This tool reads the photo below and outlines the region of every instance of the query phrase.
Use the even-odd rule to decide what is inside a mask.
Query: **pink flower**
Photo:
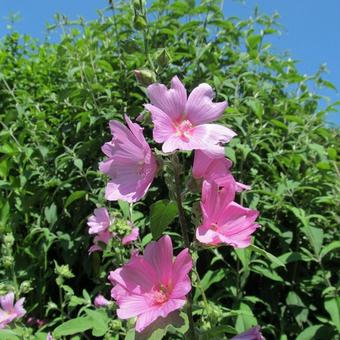
[[[107,208],[98,208],[94,210],[94,215],[92,215],[88,218],[88,222],[87,223],[90,228],[89,229],[89,234],[97,234],[104,231],[108,229],[113,222],[110,218]]]
[[[110,301],[106,299],[103,295],[99,294],[98,294],[95,299],[94,301],[94,305],[98,308],[99,307],[104,307],[109,305],[110,303]]]
[[[91,215],[88,219],[89,233],[90,235],[97,234],[94,238],[94,243],[89,249],[89,253],[97,251],[103,251],[99,243],[108,244],[113,235],[109,230],[109,228],[114,221],[115,220],[110,218],[107,208],[98,208],[94,210],[94,215]]]
[[[221,187],[214,181],[211,182],[203,181],[201,205],[203,220],[202,224],[196,230],[196,239],[202,243],[211,245],[228,244],[236,248],[243,248],[249,246],[251,242],[251,234],[260,226],[254,222],[259,214],[259,211],[245,208],[233,201],[235,196],[235,192],[231,179],[230,182],[231,184]]]
[[[26,311],[23,307],[23,305],[25,298],[22,298],[17,301],[14,306],[14,292],[10,292],[3,296],[0,296],[0,306],[1,304],[0,313],[0,329],[3,329],[6,325],[10,323],[15,319],[21,317],[25,315]]]
[[[100,243],[106,244],[107,245],[112,237],[113,237],[113,234],[111,232],[107,231],[102,231],[95,236],[93,243],[94,243],[89,249],[89,254],[96,251],[102,251],[102,247],[101,247]]]
[[[53,340],[53,338],[50,332],[48,332],[46,339],[47,340]]]
[[[215,180],[220,186],[224,186],[226,182],[228,185],[231,179],[235,187],[235,191],[239,192],[246,189],[250,189],[251,187],[235,181],[231,174],[230,169],[233,163],[223,155],[215,155],[208,152],[200,150],[196,150],[195,153],[193,167],[193,177],[197,179],[201,179],[209,181]]]
[[[232,338],[231,340],[265,340],[261,333],[260,328],[259,326],[255,326],[247,331],[240,334]]]
[[[186,89],[176,75],[171,82],[171,88],[169,91],[165,85],[156,83],[148,86],[147,93],[151,103],[144,105],[146,109],[151,112],[152,120],[154,124],[153,135],[155,141],[159,143],[164,143],[162,147],[163,152],[172,152],[176,150],[192,150],[196,149],[209,150],[214,153],[223,154],[223,148],[219,143],[226,143],[237,134],[225,126],[214,124],[206,124],[216,120],[222,115],[227,106],[227,102],[212,103],[214,95],[212,88],[207,83],[202,83],[192,91],[187,99]]]
[[[137,239],[139,235],[139,228],[137,227],[133,227],[130,234],[127,235],[122,238],[122,243],[123,245],[127,245],[136,240],[138,240]]]
[[[120,200],[131,202],[139,201],[145,195],[151,184],[156,174],[157,168],[156,160],[152,153],[150,148],[143,135],[143,130],[138,124],[134,123],[133,124],[126,114],[125,119],[129,128],[117,121],[110,121],[110,127],[113,138],[111,142],[105,143],[102,147],[102,151],[109,158],[99,164],[100,171],[108,175],[111,179],[106,187],[105,198],[111,201]]]
[[[166,318],[172,311],[177,310],[183,307],[186,301],[186,296],[191,289],[191,282],[188,274],[192,268],[192,260],[190,255],[188,249],[183,249],[174,261],[173,256],[173,250],[171,238],[166,235],[159,240],[148,244],[144,251],[144,255],[134,254],[128,263],[114,271],[110,272],[109,279],[114,286],[111,291],[112,298],[115,299],[118,305],[117,314],[120,319],[128,319],[133,317],[137,317],[136,328],[137,332],[141,332],[149,325],[159,318]]]

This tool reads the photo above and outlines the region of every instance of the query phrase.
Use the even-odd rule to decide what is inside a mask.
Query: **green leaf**
[[[316,339],[315,334],[316,336],[317,331],[324,325],[314,325],[308,327],[301,332],[296,339],[297,340],[312,340]]]
[[[256,319],[253,314],[251,308],[246,304],[242,302],[240,304],[239,311],[238,309],[239,314],[236,320],[235,328],[239,334],[240,333],[241,333],[248,330],[252,327],[258,324]]]
[[[339,333],[340,331],[340,298],[338,295],[337,297],[329,298],[326,299],[324,303],[325,308],[329,314],[332,320],[338,331]]]
[[[269,260],[270,260],[272,264],[273,264],[277,267],[285,267],[285,264],[278,258],[272,254],[254,245],[250,245],[249,248],[255,252],[265,257]]]
[[[64,206],[65,209],[71,204],[75,201],[78,200],[86,195],[87,192],[85,191],[76,191],[72,193],[67,199]]]
[[[20,339],[18,335],[13,331],[8,329],[0,329],[0,338],[4,340],[16,340]]]
[[[290,308],[298,324],[302,327],[303,323],[307,321],[308,314],[308,310],[304,303],[302,301],[298,294],[292,291],[290,291],[287,296],[286,301],[287,304]]]
[[[94,310],[86,309],[86,313],[90,318],[92,321],[93,326],[92,335],[98,337],[102,337],[108,330],[108,324],[110,320],[107,314],[105,309],[100,309]]]
[[[220,270],[208,270],[205,274],[200,283],[200,288],[197,288],[195,292],[194,301],[197,301],[198,298],[201,294],[201,289],[206,290],[213,284],[221,281],[225,276],[224,270],[222,269],[218,269]]]
[[[315,255],[319,255],[320,251],[323,241],[324,233],[322,229],[320,228],[313,227],[309,225],[306,225],[300,229],[306,234],[306,235],[310,243],[314,250],[315,254]]]
[[[321,251],[320,253],[320,257],[323,258],[325,256],[330,252],[336,249],[340,249],[340,241],[334,241],[324,247]]]
[[[56,207],[55,203],[52,203],[50,207],[45,207],[44,211],[45,217],[48,223],[52,226],[54,225],[57,220],[57,205]]]
[[[53,332],[53,336],[56,337],[66,336],[84,332],[85,331],[91,329],[93,326],[92,319],[88,317],[77,317],[79,318],[72,319],[65,322],[56,328]]]
[[[150,223],[152,235],[155,240],[159,238],[168,225],[178,216],[178,209],[176,203],[168,200],[160,200],[151,205],[150,210]]]
[[[125,201],[121,200],[118,200],[118,204],[125,218],[129,218],[129,203]]]
[[[251,271],[255,272],[268,278],[274,281],[280,282],[285,284],[288,285],[288,282],[285,283],[285,280],[274,271],[268,269],[258,265],[252,265],[251,267]]]

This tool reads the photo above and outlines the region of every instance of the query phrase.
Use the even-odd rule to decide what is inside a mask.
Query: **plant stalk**
[[[182,234],[184,241],[185,246],[190,250],[190,245],[189,234],[184,211],[181,195],[181,188],[180,173],[179,160],[176,152],[172,157],[173,168],[174,172],[175,186],[175,193],[176,201],[179,213],[179,220]],[[196,339],[195,330],[192,312],[192,304],[193,304],[191,291],[188,295],[187,306],[187,311],[189,322],[189,330],[187,335],[189,339]]]

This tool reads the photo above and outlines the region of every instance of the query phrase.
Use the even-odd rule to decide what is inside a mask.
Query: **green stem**
[[[200,291],[202,296],[203,302],[205,306],[206,311],[210,325],[211,328],[213,325],[214,324],[212,319],[211,318],[210,307],[204,290],[202,286],[202,285],[199,274],[196,267],[196,263],[193,268],[193,272],[195,273],[197,280],[197,285]]]
[[[190,245],[189,234],[184,211],[181,195],[181,188],[180,173],[179,160],[176,153],[172,155],[172,159],[175,181],[175,193],[176,201],[179,213],[179,220],[182,234],[184,241],[185,246],[190,250]],[[189,330],[187,336],[190,339],[196,339],[195,332],[195,328],[193,319],[192,308],[192,295],[190,292],[188,295],[187,307],[187,311],[189,322]]]
[[[59,299],[60,305],[61,319],[63,323],[64,321],[64,310],[63,306],[64,308],[63,299],[62,289],[59,285]]]

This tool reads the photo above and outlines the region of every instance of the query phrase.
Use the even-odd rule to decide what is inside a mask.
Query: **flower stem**
[[[179,160],[176,153],[172,155],[172,161],[174,174],[175,184],[175,196],[179,214],[179,220],[182,234],[184,241],[185,246],[190,250],[190,245],[189,234],[184,211],[181,195],[180,167]],[[189,330],[187,334],[188,339],[196,339],[194,321],[193,322],[192,306],[193,302],[191,293],[189,293],[187,303],[187,311],[189,322]]]

